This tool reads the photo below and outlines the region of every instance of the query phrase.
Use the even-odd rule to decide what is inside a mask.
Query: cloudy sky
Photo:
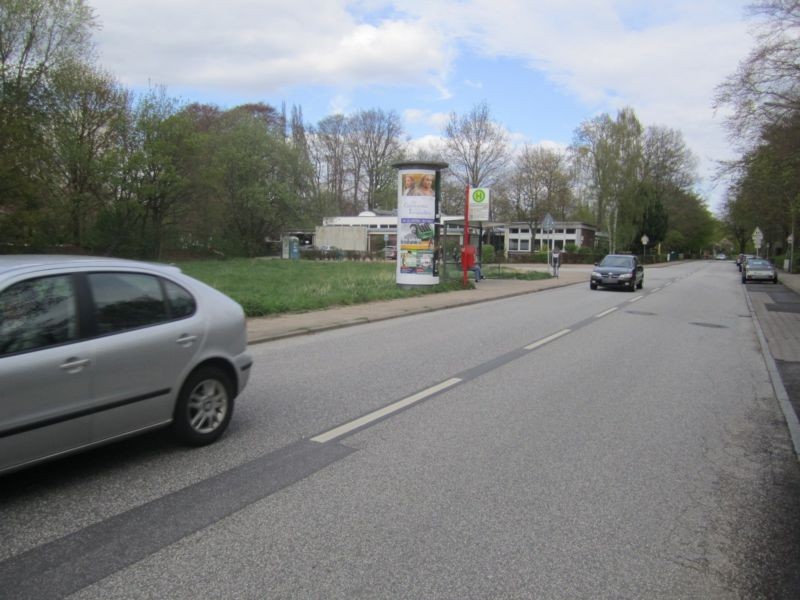
[[[715,210],[724,190],[709,181],[717,161],[733,157],[722,126],[723,115],[712,110],[713,89],[734,71],[753,45],[743,0],[265,0],[89,0],[101,27],[96,36],[99,63],[130,88],[141,91],[149,85],[165,85],[170,96],[227,107],[250,101],[302,106],[305,122],[313,124],[329,114],[374,108],[396,111],[402,118],[408,139],[421,140],[437,135],[450,112],[465,113],[478,103],[486,100],[496,121],[505,126],[516,143],[569,145],[578,124],[600,113],[631,105],[643,124],[677,128],[700,161],[700,174],[706,179],[698,190]]]

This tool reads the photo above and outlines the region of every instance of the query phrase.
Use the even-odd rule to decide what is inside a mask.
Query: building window
[[[522,251],[530,251],[530,240],[526,239],[523,239],[519,241],[519,250]]]
[[[574,234],[576,233],[576,229],[572,228],[573,229],[566,229],[566,233],[569,234]]]
[[[510,228],[510,232],[511,234],[515,234],[519,233],[519,229],[517,228]]]
[[[509,251],[516,251],[518,250],[519,240],[515,239],[509,239]]]
[[[528,234],[530,233],[530,229],[528,228],[521,228],[519,233]]]

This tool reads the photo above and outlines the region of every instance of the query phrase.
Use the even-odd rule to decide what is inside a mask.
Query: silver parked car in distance
[[[769,260],[756,257],[750,257],[743,263],[741,280],[743,284],[752,281],[770,281],[775,284],[779,283],[776,269]]]
[[[177,267],[124,260],[87,257],[0,255],[0,474],[160,427],[169,426],[180,440],[193,446],[213,442],[225,431],[234,410],[234,399],[247,385],[252,361],[248,353],[243,308],[222,293],[182,273]]]

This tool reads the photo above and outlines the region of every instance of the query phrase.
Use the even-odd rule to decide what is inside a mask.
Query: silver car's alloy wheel
[[[230,421],[234,408],[235,388],[228,374],[217,366],[207,365],[199,368],[189,376],[181,390],[176,404],[172,426],[174,433],[184,442],[191,445],[205,445],[218,439],[226,429]]]
[[[222,383],[215,379],[208,379],[199,383],[190,394],[187,405],[189,422],[194,430],[202,434],[208,434],[217,429],[224,421],[227,414],[229,402],[227,391]]]

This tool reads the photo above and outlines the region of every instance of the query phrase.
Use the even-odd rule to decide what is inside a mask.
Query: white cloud
[[[359,86],[426,82],[445,94],[447,89],[443,84],[453,56],[435,29],[417,20],[385,20],[375,24],[361,22],[345,9],[345,3],[315,0],[293,3],[277,0],[254,3],[246,0],[219,2],[177,0],[126,2],[115,0],[94,0],[93,5],[103,28],[97,36],[102,64],[129,85],[136,86],[151,82],[190,87],[223,87],[245,92],[269,92],[295,85]]]
[[[450,113],[435,112],[425,109],[410,108],[404,110],[402,114],[406,123],[412,125],[424,125],[432,129],[439,131],[443,129],[450,117]]]
[[[406,144],[407,151],[413,155],[420,151],[427,155],[434,155],[441,154],[445,141],[441,136],[431,135],[427,135],[409,140]]]

